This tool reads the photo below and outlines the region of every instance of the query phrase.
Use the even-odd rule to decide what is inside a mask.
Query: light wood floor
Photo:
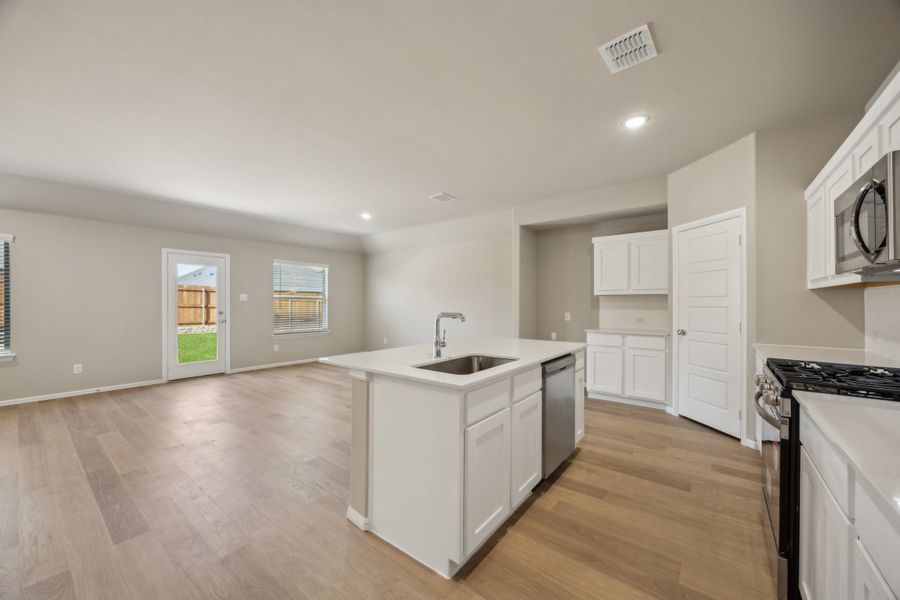
[[[557,480],[543,483],[534,496],[453,582],[442,579],[374,536],[360,531],[344,519],[348,483],[350,386],[344,373],[319,364],[217,377],[0,409],[0,598],[158,599],[255,598],[542,598],[769,598],[772,582],[766,566],[766,541],[760,521],[759,455],[723,435],[658,411],[588,401],[586,436],[581,449]]]

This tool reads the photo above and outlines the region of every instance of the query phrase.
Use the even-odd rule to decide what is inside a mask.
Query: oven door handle
[[[762,391],[757,390],[754,397],[754,404],[758,415],[767,423],[779,431],[781,430],[781,422],[764,408],[761,404]]]

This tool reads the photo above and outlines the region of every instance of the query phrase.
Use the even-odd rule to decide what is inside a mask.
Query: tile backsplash
[[[892,285],[865,288],[865,342],[866,350],[894,358],[900,358],[900,285]]]

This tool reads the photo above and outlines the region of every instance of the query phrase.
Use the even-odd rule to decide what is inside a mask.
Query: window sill
[[[295,333],[273,334],[271,339],[284,339],[301,338],[308,337],[325,336],[330,335],[330,330],[323,330],[319,331],[313,331],[309,332]]]
[[[16,354],[12,352],[0,352],[0,362],[6,362],[14,360],[16,358]]]

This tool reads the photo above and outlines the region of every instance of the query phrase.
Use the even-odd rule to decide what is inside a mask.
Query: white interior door
[[[226,372],[227,316],[227,261],[223,255],[173,252],[166,252],[166,309],[165,314],[167,379],[177,379]]]
[[[677,405],[679,414],[739,438],[741,434],[741,408],[743,404],[744,352],[742,327],[743,309],[743,267],[741,237],[744,217],[741,213],[735,216],[693,227],[689,225],[675,230],[675,305],[674,310],[677,351]]]

